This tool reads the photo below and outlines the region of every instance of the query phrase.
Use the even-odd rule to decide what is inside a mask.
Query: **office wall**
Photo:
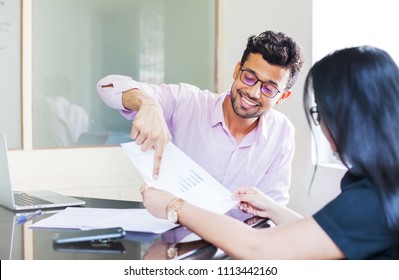
[[[338,194],[340,180],[344,172],[343,168],[328,166],[319,166],[312,185],[310,185],[314,169],[311,158],[311,136],[302,105],[302,97],[304,80],[312,62],[312,0],[281,0],[277,1],[269,0],[223,0],[221,4],[221,47],[219,61],[221,72],[219,88],[224,89],[231,87],[233,70],[235,65],[240,59],[246,44],[246,38],[252,34],[257,34],[265,30],[282,31],[294,38],[302,47],[305,60],[302,73],[293,89],[293,94],[287,101],[280,105],[276,105],[276,109],[287,115],[293,123],[296,129],[296,152],[293,163],[292,181],[290,207],[305,215],[313,213]]]
[[[276,108],[286,114],[293,122],[296,129],[296,138],[297,148],[293,166],[291,197],[290,206],[303,214],[311,213],[322,206],[338,192],[337,187],[344,170],[332,168],[320,167],[310,192],[309,187],[314,168],[311,162],[311,138],[302,107],[302,88],[305,75],[311,64],[312,19],[312,0],[297,1],[293,0],[220,0],[218,66],[219,90],[230,88],[234,66],[240,58],[248,36],[267,30],[283,31],[295,38],[303,48],[305,57],[304,71],[293,90],[293,96],[287,101]],[[52,189],[67,194],[112,198],[122,198],[127,200],[140,199],[138,188],[143,182],[137,172],[119,147],[101,148],[13,151],[10,155],[10,164],[14,185],[20,189]]]

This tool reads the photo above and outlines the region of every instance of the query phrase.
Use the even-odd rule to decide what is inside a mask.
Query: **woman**
[[[289,209],[278,205],[255,188],[241,188],[232,194],[239,202],[239,207],[242,211],[256,215],[270,218],[277,226],[272,228],[260,229],[253,229],[236,220],[201,209],[181,200],[177,201],[171,193],[150,188],[142,189],[144,205],[155,216],[165,218],[168,210],[177,213],[178,222],[211,243],[220,248],[233,258],[248,259],[399,259],[399,94],[399,69],[390,56],[383,50],[367,46],[339,50],[329,55],[313,65],[306,79],[304,97],[304,107],[309,121],[311,115],[316,125],[320,125],[334,152],[338,154],[348,170],[341,182],[341,193],[323,208],[312,216],[302,217]],[[316,105],[309,108],[313,94]]]

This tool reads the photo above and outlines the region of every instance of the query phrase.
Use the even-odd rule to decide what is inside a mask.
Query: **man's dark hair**
[[[250,53],[256,54],[257,53],[261,54],[266,61],[272,65],[276,65],[290,70],[290,77],[287,82],[286,89],[290,89],[296,81],[299,73],[303,64],[303,59],[300,47],[295,41],[284,33],[280,32],[276,33],[272,31],[266,31],[257,36],[253,35],[248,38],[247,46],[241,59],[241,65],[244,65]]]

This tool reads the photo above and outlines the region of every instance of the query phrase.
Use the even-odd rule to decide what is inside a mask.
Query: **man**
[[[290,121],[282,114],[272,109],[274,105],[282,102],[291,95],[291,89],[295,82],[303,63],[300,46],[285,34],[268,31],[256,36],[250,36],[241,60],[235,67],[233,74],[234,81],[230,90],[221,94],[215,94],[188,84],[166,85],[146,84],[134,81],[130,77],[114,75],[108,76],[98,82],[97,91],[104,102],[109,106],[119,110],[124,117],[133,121],[131,136],[141,146],[143,151],[153,148],[155,152],[154,167],[155,179],[159,173],[164,146],[170,140],[227,188],[232,191],[241,186],[255,186],[281,204],[288,204],[288,192],[290,184],[291,166],[295,148],[294,137],[294,129]]]

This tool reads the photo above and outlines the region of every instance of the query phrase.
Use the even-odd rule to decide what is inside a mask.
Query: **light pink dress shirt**
[[[97,90],[101,98],[108,106],[119,110],[125,118],[132,120],[136,113],[125,109],[122,104],[122,92],[134,88],[140,89],[158,100],[163,109],[165,119],[170,131],[173,143],[194,160],[223,185],[231,191],[243,186],[254,186],[261,190],[281,204],[287,204],[289,199],[288,191],[290,186],[291,166],[295,148],[294,133],[294,128],[290,121],[281,113],[272,109],[260,118],[259,126],[252,131],[238,144],[225,124],[222,108],[222,104],[229,91],[221,94],[215,94],[188,84],[164,84],[158,85],[136,82],[129,77],[117,75],[110,75],[100,80],[97,85]],[[102,88],[103,85],[113,84],[113,87]]]

